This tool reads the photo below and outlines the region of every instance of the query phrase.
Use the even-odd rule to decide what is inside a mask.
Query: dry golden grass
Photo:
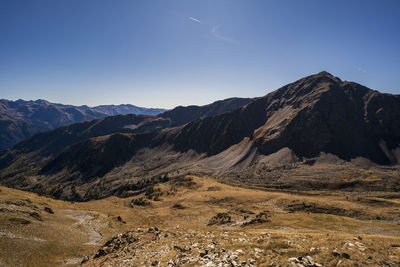
[[[118,232],[125,230],[124,225],[100,213],[83,208],[76,204],[39,196],[35,194],[0,186],[0,266],[55,266],[69,263],[73,266],[80,262],[83,256],[94,253],[103,242]],[[12,219],[28,220],[30,224],[22,224]],[[28,214],[34,212],[40,215],[41,221]],[[45,207],[51,208],[54,214],[43,211]],[[93,232],[98,230],[102,232],[103,238]]]
[[[396,199],[388,200],[380,199],[384,203],[379,206],[373,206],[353,198],[349,195],[337,194],[329,194],[314,192],[310,196],[241,188],[222,184],[212,179],[206,178],[192,177],[197,186],[193,188],[179,188],[176,192],[170,193],[171,189],[169,183],[158,186],[164,194],[159,201],[151,201],[151,206],[129,208],[128,204],[130,199],[111,198],[103,201],[102,212],[109,212],[113,216],[121,216],[127,223],[128,228],[133,229],[140,227],[156,227],[170,231],[175,231],[205,233],[212,230],[217,235],[227,231],[229,235],[228,242],[221,244],[227,248],[244,249],[248,251],[256,247],[263,248],[266,254],[260,261],[266,264],[274,261],[285,265],[289,257],[307,255],[313,255],[316,261],[328,265],[335,265],[341,259],[341,266],[368,265],[380,265],[385,259],[396,262],[400,260],[398,250],[391,245],[400,243],[399,204]],[[348,212],[350,216],[338,216],[334,214],[327,214],[297,211],[289,214],[284,203],[299,202],[315,203],[340,208]],[[238,213],[238,210],[250,211],[256,214],[263,211],[268,210],[271,215],[269,222],[242,227],[239,225],[243,220],[243,214]],[[220,212],[230,213],[234,222],[226,225],[207,226],[208,219]],[[335,258],[331,253],[333,249],[350,254],[352,259]],[[234,240],[243,233],[249,234],[249,242],[239,242]],[[353,243],[357,242],[365,244],[366,248],[350,247],[344,245],[349,242]],[[271,238],[258,244],[257,239],[262,234],[269,234]],[[83,203],[96,210],[98,201]],[[138,256],[133,262],[146,264],[146,259]],[[359,218],[350,218],[354,210],[364,215]],[[159,261],[165,263],[168,258],[175,257],[168,253]],[[177,203],[183,206],[183,210],[172,208]],[[353,241],[353,237],[362,236],[362,240]],[[388,220],[376,220],[377,215]],[[172,239],[176,242],[184,242],[178,238]],[[150,246],[148,252],[155,249]],[[287,246],[288,242],[293,245]]]
[[[144,245],[143,253],[129,258],[132,266],[151,264],[151,258],[146,258],[145,253],[170,246],[174,242],[190,245],[190,242],[200,242],[200,246],[215,239],[220,247],[227,249],[242,249],[245,253],[239,256],[241,261],[254,256],[254,248],[264,251],[255,258],[260,266],[266,266],[272,262],[287,264],[288,258],[310,255],[318,262],[328,266],[334,266],[341,260],[340,266],[361,266],[370,265],[381,266],[386,262],[400,263],[400,251],[397,244],[400,244],[400,199],[387,199],[366,194],[361,197],[340,193],[313,192],[309,195],[248,189],[224,184],[210,178],[189,176],[193,180],[191,184],[169,182],[155,186],[163,193],[158,201],[150,200],[150,206],[130,206],[130,201],[134,198],[145,197],[144,193],[138,196],[123,199],[117,197],[78,203],[72,203],[40,197],[34,194],[1,187],[0,200],[10,200],[15,201],[28,198],[40,209],[47,206],[54,210],[54,214],[40,213],[44,221],[36,221],[25,216],[18,216],[33,221],[27,225],[11,223],[8,219],[16,214],[1,213],[0,232],[12,233],[29,239],[13,238],[1,236],[0,243],[0,263],[7,266],[23,265],[28,262],[38,266],[66,264],[68,258],[81,259],[83,255],[92,254],[113,234],[139,228],[157,227],[168,233],[176,233],[158,244]],[[76,225],[77,218],[71,218],[71,211],[76,213],[91,214],[103,237],[92,245],[85,245],[93,236],[92,230],[84,225]],[[228,213],[232,218],[232,223],[221,225],[207,226],[208,219],[221,212]],[[268,221],[243,227],[241,223],[266,210],[270,216]],[[120,262],[127,257],[115,258],[111,256],[88,261],[88,265],[95,266],[106,260],[111,264]],[[179,255],[173,248],[158,258],[162,267],[169,260]],[[306,212],[299,209],[289,213],[291,203],[304,203],[311,206],[311,211]],[[350,254],[350,259],[332,256],[333,249]],[[198,238],[212,232],[213,237],[209,240]],[[338,216],[334,208],[339,208],[346,216]],[[196,234],[184,238],[179,235],[191,232]],[[40,238],[47,241],[34,241],[32,237]],[[115,220],[119,215],[125,223]],[[362,240],[353,240],[360,236]],[[359,247],[356,242],[365,245]],[[319,213],[321,206],[324,213]]]

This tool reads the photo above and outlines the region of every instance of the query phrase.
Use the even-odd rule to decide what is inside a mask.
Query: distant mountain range
[[[157,115],[165,111],[165,109],[145,108],[127,104],[121,105],[105,105],[93,107],[67,105],[52,103],[45,100],[27,101],[22,100],[12,101],[4,99],[0,99],[0,150],[10,148],[18,142],[36,133],[53,129],[61,126],[78,122],[100,118],[108,116],[123,114],[152,115]]]
[[[102,105],[90,108],[92,110],[105,114],[109,116],[112,116],[124,114],[148,115],[157,115],[166,111],[166,109],[138,107],[130,104],[123,104],[119,105]]]
[[[237,171],[229,176],[235,177],[246,171],[250,178],[264,171],[267,178],[270,166],[279,165],[287,167],[286,163],[304,161],[326,155],[340,162],[349,161],[361,158],[374,164],[390,165],[400,163],[400,96],[380,93],[359,84],[342,80],[326,72],[322,72],[298,80],[262,97],[251,99],[228,99],[205,106],[179,107],[156,116],[130,115],[120,115],[64,126],[54,130],[34,135],[0,156],[0,182],[6,185],[52,195],[58,198],[78,200],[86,200],[114,195],[125,195],[163,177],[187,172],[218,173]],[[383,185],[397,190],[399,185]]]

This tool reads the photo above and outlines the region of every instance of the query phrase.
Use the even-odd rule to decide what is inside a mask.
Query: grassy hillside
[[[151,186],[128,198],[109,197],[105,199],[76,203],[60,201],[17,190],[1,187],[0,198],[1,211],[0,222],[0,266],[48,266],[78,264],[84,259],[87,266],[111,265],[116,266],[166,266],[168,262],[190,266],[197,266],[202,264],[233,261],[248,266],[267,266],[272,263],[287,265],[289,261],[305,261],[309,255],[314,262],[328,266],[334,266],[340,262],[340,266],[381,266],[400,263],[400,194],[391,193],[375,195],[370,193],[357,194],[313,191],[299,194],[248,189],[227,185],[206,177],[182,176],[156,186]],[[119,233],[126,233],[113,238],[109,238]]]

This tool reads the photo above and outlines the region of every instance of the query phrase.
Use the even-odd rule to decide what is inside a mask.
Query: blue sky
[[[171,108],[178,105],[205,104],[221,99],[235,96],[246,97],[261,96],[301,77],[326,70],[343,79],[355,81],[382,92],[400,94],[400,1],[340,0],[336,1],[308,0],[251,1],[239,0],[220,1],[164,0],[25,0],[1,0],[0,8],[0,98],[15,99],[43,99],[66,104],[89,105],[130,103],[141,106]]]

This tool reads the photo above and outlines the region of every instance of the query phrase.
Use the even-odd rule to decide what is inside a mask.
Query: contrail
[[[204,24],[204,22],[193,17],[189,17],[189,19],[199,23]]]

